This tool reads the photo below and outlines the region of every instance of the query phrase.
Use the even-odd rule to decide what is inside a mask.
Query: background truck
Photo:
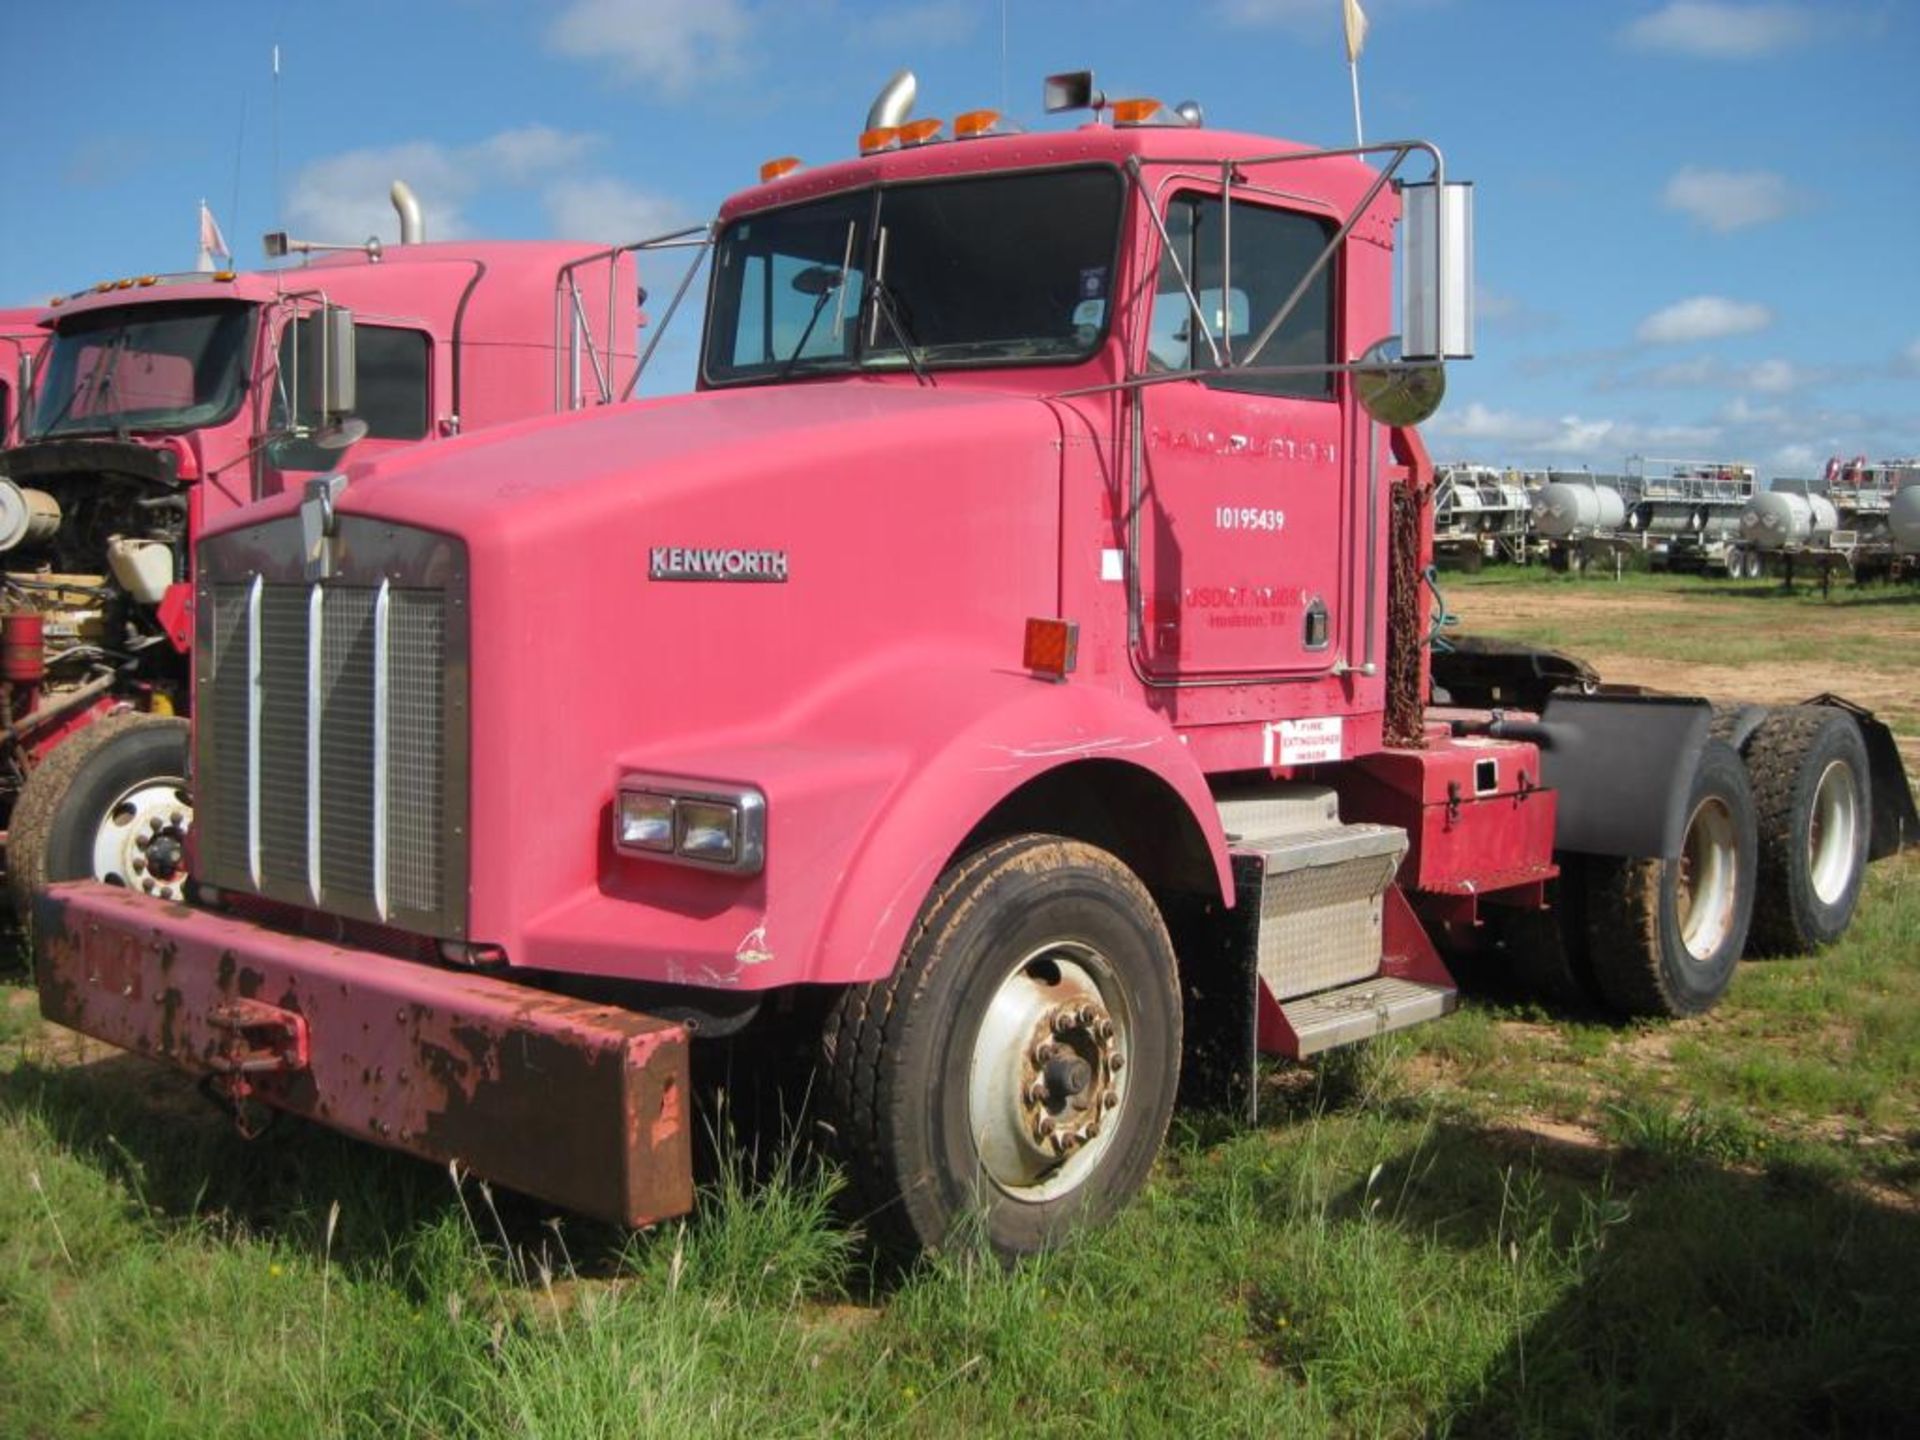
[[[46,332],[37,325],[40,311],[31,309],[0,309],[0,446],[12,445],[16,437],[20,407],[20,379],[30,375],[32,366],[45,342]]]
[[[7,706],[0,738],[0,808],[12,894],[22,913],[36,883],[85,875],[167,899],[181,896],[193,812],[184,787],[192,590],[191,542],[231,513],[340,466],[490,425],[619,399],[634,374],[639,308],[633,254],[574,242],[425,243],[420,207],[403,184],[394,186],[402,243],[328,246],[268,236],[269,254],[311,257],[297,268],[140,276],[99,283],[38,315],[39,362],[9,368],[32,388],[0,460],[0,678]]]
[[[1429,647],[1432,468],[1414,427],[1440,399],[1443,360],[1470,351],[1469,198],[1423,141],[1324,151],[1203,127],[1197,106],[1105,98],[1084,72],[1048,81],[1048,110],[1091,109],[1080,128],[1006,134],[991,112],[912,120],[903,83],[881,95],[852,159],[809,169],[783,158],[719,214],[698,393],[518,426],[370,465],[216,520],[197,549],[195,895],[177,906],[87,880],[47,887],[36,904],[37,984],[49,1019],[202,1074],[242,1113],[264,1104],[629,1225],[691,1206],[689,1050],[731,1036],[813,1047],[824,1123],[875,1238],[908,1251],[976,1236],[1005,1256],[1037,1250],[1123,1204],[1148,1175],[1178,1093],[1253,1110],[1259,1054],[1304,1057],[1448,1012],[1457,996],[1442,950],[1475,943],[1622,1015],[1691,1015],[1714,1005],[1748,944],[1808,947],[1846,928],[1868,860],[1913,838],[1914,805],[1886,730],[1842,702],[1716,712],[1706,700],[1609,691],[1554,655],[1488,646]]]

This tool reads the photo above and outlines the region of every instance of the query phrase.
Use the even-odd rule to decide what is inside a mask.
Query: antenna
[[[271,92],[273,199],[275,221],[284,224],[284,197],[281,178],[280,139],[280,48],[277,42],[272,46],[272,85]]]

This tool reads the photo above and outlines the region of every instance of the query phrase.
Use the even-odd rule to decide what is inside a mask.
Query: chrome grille
[[[210,542],[202,549],[203,614],[197,755],[201,803],[199,873],[210,883],[328,912],[449,937],[463,936],[466,911],[464,573],[454,541],[347,519],[387,541],[378,573],[348,563],[327,579],[309,580],[259,556],[278,550],[245,531]],[[214,550],[232,543],[232,558]]]

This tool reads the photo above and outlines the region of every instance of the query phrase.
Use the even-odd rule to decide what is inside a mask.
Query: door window
[[[1223,275],[1223,211],[1218,196],[1176,195],[1165,216],[1172,251],[1162,255],[1148,345],[1150,370],[1209,369],[1216,363],[1180,279],[1183,268],[1216,345],[1230,337],[1235,359],[1241,359],[1327,245],[1336,228],[1325,219],[1244,200],[1232,202],[1231,276]],[[1262,347],[1256,366],[1333,365],[1337,360],[1332,262],[1318,273],[1286,321]],[[1334,399],[1336,373],[1330,370],[1281,375],[1214,374],[1204,382],[1214,388],[1302,399]]]

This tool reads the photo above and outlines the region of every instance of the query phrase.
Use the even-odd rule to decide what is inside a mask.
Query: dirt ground
[[[1491,634],[1523,629],[1549,615],[1557,623],[1592,625],[1623,637],[1617,650],[1587,641],[1574,651],[1608,681],[1707,696],[1716,700],[1778,704],[1801,700],[1829,690],[1888,718],[1911,774],[1920,775],[1920,732],[1902,721],[1920,706],[1920,607],[1902,606],[1888,610],[1836,612],[1831,620],[1814,608],[1756,613],[1755,624],[1766,624],[1782,636],[1816,636],[1826,624],[1843,624],[1850,639],[1881,639],[1884,664],[1863,665],[1832,657],[1818,661],[1765,662],[1717,665],[1690,658],[1647,654],[1633,639],[1649,630],[1680,625],[1699,613],[1700,600],[1681,593],[1650,591],[1600,581],[1545,589],[1531,585],[1466,585],[1447,590],[1448,606],[1460,616],[1463,630]]]

